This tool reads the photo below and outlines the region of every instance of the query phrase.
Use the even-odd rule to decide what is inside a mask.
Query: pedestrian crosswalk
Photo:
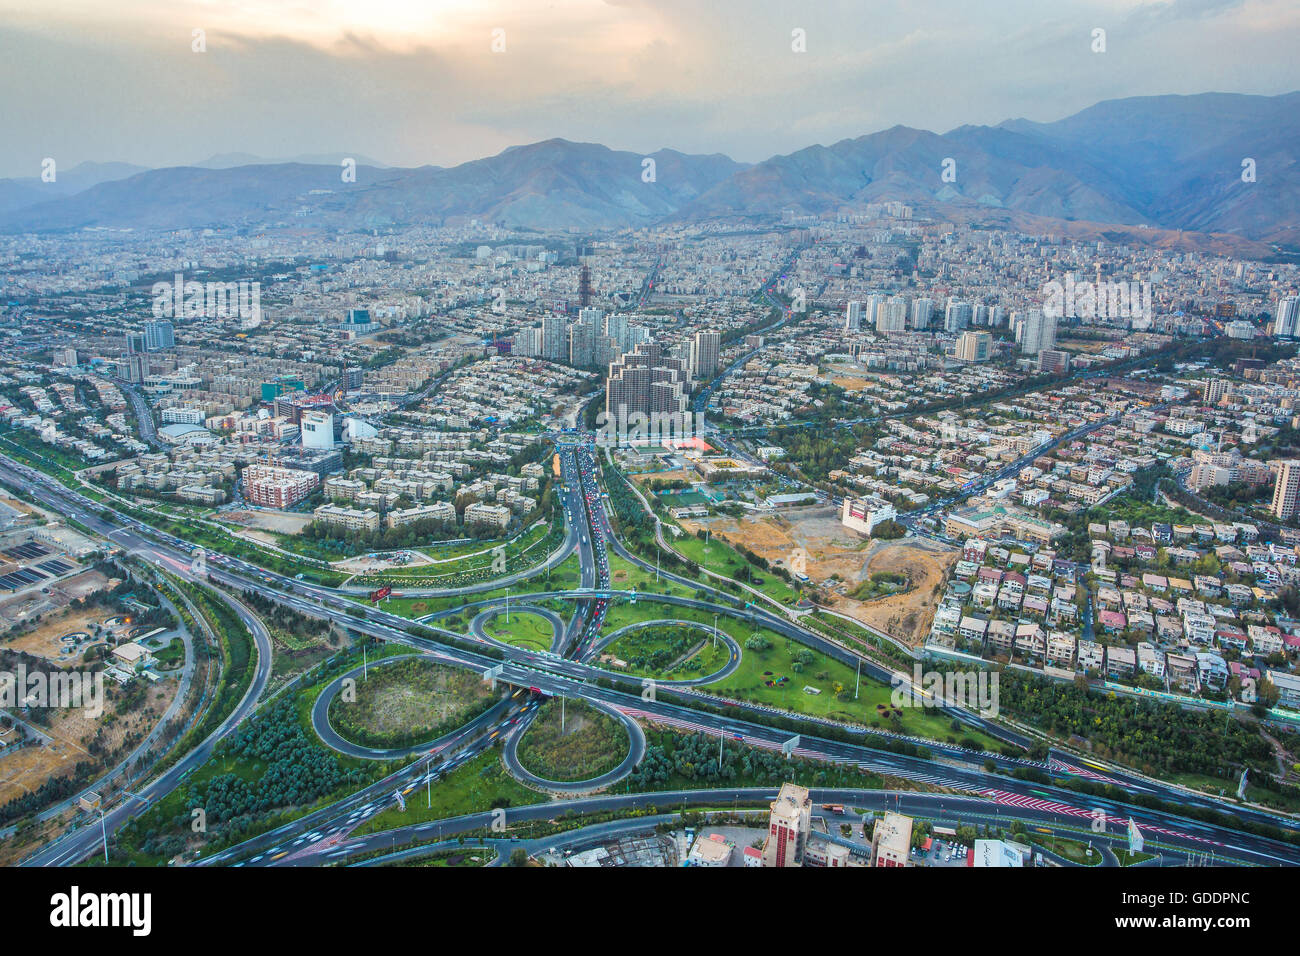
[[[1104,820],[1108,827],[1128,828],[1129,820],[1123,817],[1111,816],[1103,811],[1076,807],[1054,801],[992,789],[985,789],[977,791],[997,804],[1091,820]],[[1153,833],[1218,846],[1228,846],[1221,842],[1166,827],[1143,824],[1138,828],[1145,833]]]

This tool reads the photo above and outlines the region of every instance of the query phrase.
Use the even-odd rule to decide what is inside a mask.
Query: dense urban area
[[[1296,261],[952,223],[895,201],[844,212],[601,231],[512,229],[488,223],[333,232],[278,228],[0,235],[0,863],[44,865],[820,866],[1041,867],[1295,864],[1300,858],[1300,306]]]

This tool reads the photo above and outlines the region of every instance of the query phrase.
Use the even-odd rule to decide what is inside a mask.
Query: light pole
[[[103,803],[103,799],[101,796],[100,801],[101,823],[101,830],[103,842],[104,860],[105,864],[108,865],[108,856],[106,830],[105,813]]]

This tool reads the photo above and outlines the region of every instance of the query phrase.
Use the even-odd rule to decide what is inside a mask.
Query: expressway
[[[1015,820],[1035,828],[1068,828],[1064,836],[1101,843],[1124,845],[1127,817],[1095,816],[1091,809],[1044,800],[1019,803],[976,796],[872,789],[814,788],[809,791],[814,805],[832,803],[873,811],[891,810],[943,825],[981,825],[1006,828]],[[458,835],[500,831],[498,827],[552,821],[557,812],[554,801],[534,805],[479,811],[441,820],[319,842],[317,852],[284,863],[342,863],[365,854],[386,854],[416,843],[437,843]],[[571,798],[562,804],[567,814],[625,813],[631,811],[675,811],[685,807],[760,807],[777,798],[776,787],[677,790],[628,794],[609,794]],[[1149,850],[1158,850],[1170,864],[1212,855],[1216,861],[1261,865],[1294,864],[1294,856],[1274,854],[1268,847],[1256,848],[1220,843],[1194,834],[1182,833],[1138,821]],[[502,845],[515,843],[533,851],[539,847],[566,846],[578,833],[563,833],[528,841],[497,838]],[[643,818],[638,821],[613,821],[605,826],[612,829],[653,824]],[[275,864],[269,851],[250,865]],[[1091,829],[1094,819],[1104,828],[1095,832]]]
[[[712,713],[664,699],[692,699],[683,692],[666,691],[653,701],[593,682],[604,673],[578,662],[513,647],[506,660],[442,643],[441,637],[466,641],[464,636],[423,623],[413,634],[411,621],[374,609],[362,609],[324,588],[269,573],[237,561],[224,560],[208,568],[212,580],[236,589],[257,587],[273,599],[360,632],[415,647],[446,663],[479,671],[501,664],[501,681],[551,696],[579,697],[596,706],[609,705],[628,715],[681,729],[727,737],[754,746],[778,750],[790,732],[747,720],[744,707],[730,708],[730,713]],[[835,741],[804,736],[798,755],[850,763],[875,772],[985,794],[989,799],[1046,800],[1064,805],[1097,800],[1047,784],[1032,785],[1009,775],[1026,761],[968,752],[931,743],[928,755],[911,756],[871,747],[865,743]],[[188,570],[186,544],[145,529],[129,519],[111,520],[100,515],[99,505],[16,463],[6,463],[12,470],[11,482],[46,505],[76,519],[148,560]],[[1300,850],[1267,839],[1192,821],[1166,812],[1129,807],[1121,815],[1136,817],[1141,824],[1190,834],[1188,838],[1238,842],[1258,858],[1281,854],[1300,859]],[[849,656],[849,652],[757,607],[736,608],[729,597],[726,604],[656,596],[655,600],[699,607],[764,623],[808,643],[819,640],[828,653]],[[584,588],[596,584],[599,572],[590,521],[599,521],[603,539],[608,527],[596,495],[587,527],[579,532]],[[1133,778],[1131,789],[1177,803],[1222,811],[1223,804],[1154,782]],[[85,840],[83,829],[58,852],[48,847],[35,862],[65,863],[93,853],[95,839]],[[145,791],[160,796],[174,787],[185,770],[198,765],[211,748],[211,740],[204,755],[197,751]],[[585,605],[601,603],[616,592],[592,590],[529,594],[531,600],[552,596],[575,600],[580,616]],[[1249,808],[1233,807],[1240,819],[1277,826],[1282,818]],[[300,832],[322,820],[323,810],[276,831]],[[126,820],[135,810],[125,805],[114,810],[115,826]],[[418,761],[409,772],[411,786],[424,779]],[[583,507],[587,501],[572,499],[572,485],[565,497],[569,507]],[[251,704],[231,715],[230,727],[251,709]],[[269,644],[265,655],[259,653],[259,668],[270,661]],[[1055,771],[1070,773],[1067,757]],[[995,771],[984,770],[983,760],[994,760]],[[1096,773],[1080,772],[1079,776],[1098,778]],[[278,586],[266,589],[259,580]],[[680,579],[694,589],[701,585]]]
[[[61,838],[45,846],[24,861],[24,865],[39,866],[65,866],[77,863],[94,853],[105,832],[113,832],[151,804],[163,798],[178,786],[187,775],[207,761],[218,744],[254,711],[271,675],[272,649],[269,635],[261,621],[240,600],[221,594],[253,636],[256,648],[255,670],[249,686],[235,708],[207,738],[161,775],[132,794],[130,798],[103,812],[100,829],[92,826],[69,831]]]

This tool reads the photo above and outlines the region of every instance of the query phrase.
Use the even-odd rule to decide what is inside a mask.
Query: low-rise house
[[[1198,692],[1200,688],[1198,667],[1196,657],[1192,655],[1175,653],[1166,654],[1166,671],[1170,685],[1192,693]]]
[[[1087,672],[1095,671],[1099,673],[1105,668],[1105,647],[1097,642],[1080,639],[1077,643],[1076,651],[1078,668],[1082,671]]]
[[[1136,651],[1137,667],[1147,674],[1158,679],[1163,679],[1165,672],[1166,662],[1164,652],[1147,642],[1140,642],[1137,646]]]
[[[1135,654],[1132,648],[1121,646],[1106,647],[1106,663],[1105,667],[1107,676],[1113,679],[1121,679],[1131,676],[1135,669]]]
[[[1072,668],[1074,664],[1076,651],[1076,640],[1073,635],[1053,630],[1048,636],[1046,644],[1045,659],[1048,664],[1063,668]]]

